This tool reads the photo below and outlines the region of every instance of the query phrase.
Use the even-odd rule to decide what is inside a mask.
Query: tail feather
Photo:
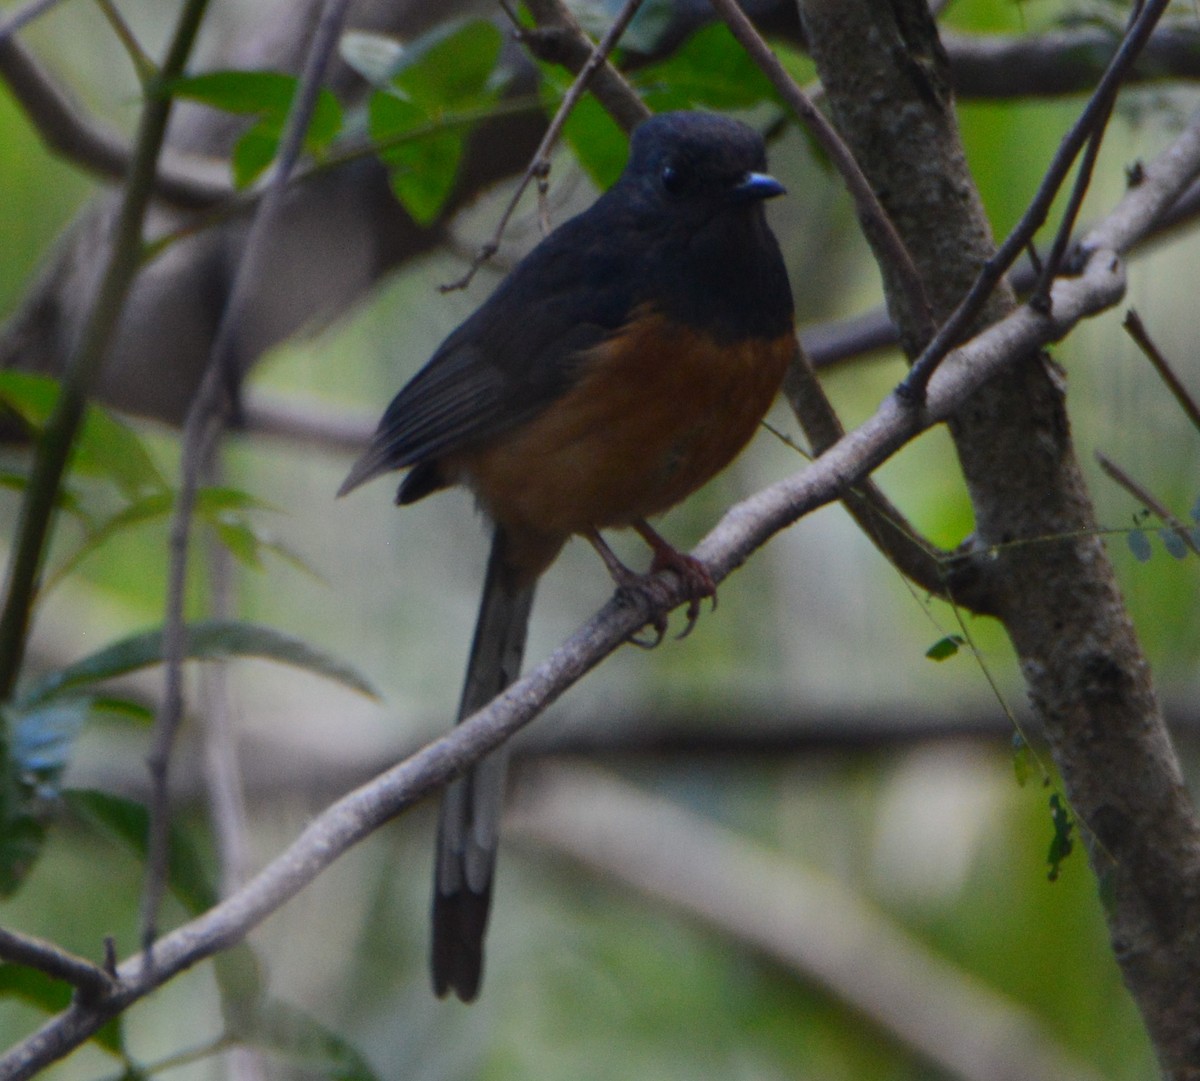
[[[439,816],[434,886],[431,967],[434,991],[440,997],[452,990],[465,1003],[476,998],[482,977],[484,937],[490,904],[508,752],[504,746],[475,765],[467,774],[450,784],[444,793]],[[470,716],[513,682],[519,676],[535,585],[515,586],[505,557],[506,539],[503,529],[496,527],[457,720]]]

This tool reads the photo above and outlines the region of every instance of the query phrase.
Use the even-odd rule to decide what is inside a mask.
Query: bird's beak
[[[755,201],[769,199],[786,193],[786,188],[777,180],[767,173],[755,172],[747,172],[732,189],[733,197],[739,201]]]

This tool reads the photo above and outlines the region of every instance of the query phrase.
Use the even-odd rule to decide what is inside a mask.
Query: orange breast
[[[454,456],[443,463],[446,473],[470,485],[491,517],[513,530],[558,540],[594,528],[621,526],[663,511],[685,498],[726,466],[749,440],[776,395],[795,347],[791,332],[777,339],[721,344],[654,314],[634,320],[624,332],[584,355],[580,382],[542,414],[481,451]]]

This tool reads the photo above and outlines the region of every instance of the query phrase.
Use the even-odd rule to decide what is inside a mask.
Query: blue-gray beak
[[[753,201],[769,199],[786,193],[786,188],[777,180],[767,173],[755,172],[748,172],[741,178],[732,191],[733,196],[740,201]]]

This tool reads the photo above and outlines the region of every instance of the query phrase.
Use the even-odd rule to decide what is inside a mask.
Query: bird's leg
[[[653,575],[662,570],[671,570],[679,576],[687,591],[689,602],[686,612],[688,622],[684,630],[678,637],[683,639],[692,631],[699,616],[701,600],[711,597],[714,611],[717,604],[717,592],[716,583],[708,569],[701,561],[676,549],[659,534],[642,518],[632,523],[633,527],[652,549],[653,557],[649,574]]]
[[[653,550],[651,569],[646,575],[637,574],[624,565],[597,531],[591,530],[586,535],[621,591],[639,591],[663,608],[670,602],[664,590],[656,584],[654,577],[660,570],[670,570],[679,575],[686,588],[689,601],[686,612],[687,624],[679,638],[687,637],[699,617],[700,601],[710,596],[716,606],[716,584],[704,564],[694,558],[675,549],[646,522],[639,519],[632,525]],[[667,623],[665,615],[660,614],[652,621],[656,636],[653,640],[630,639],[636,644],[645,648],[656,646],[665,634]]]
[[[638,574],[623,564],[597,530],[593,529],[584,534],[599,555],[618,588],[618,594],[632,594],[639,591],[650,594],[651,600],[664,609],[668,601],[665,596],[656,596],[650,585],[649,576]],[[660,611],[650,620],[654,630],[653,639],[643,639],[633,634],[628,641],[644,649],[652,649],[660,643],[667,629],[667,616]]]

